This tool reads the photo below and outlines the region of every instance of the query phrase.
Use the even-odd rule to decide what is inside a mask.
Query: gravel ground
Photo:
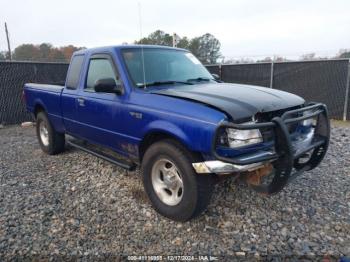
[[[8,127],[0,129],[0,260],[17,256],[50,256],[77,257],[126,255],[214,255],[222,258],[235,257],[260,259],[266,256],[305,256],[309,259],[325,256],[350,256],[350,126],[339,126],[333,128],[331,145],[325,161],[316,169],[300,177],[279,194],[271,197],[263,197],[230,179],[220,182],[216,187],[213,199],[207,211],[200,217],[190,222],[184,223],[173,222],[158,215],[152,208],[145,195],[138,173],[127,172],[102,160],[71,148],[61,155],[47,156],[40,149],[35,136],[34,128]]]

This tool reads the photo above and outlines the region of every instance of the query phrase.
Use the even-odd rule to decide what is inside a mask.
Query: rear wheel
[[[196,157],[178,142],[169,139],[151,145],[144,155],[141,167],[142,171],[144,188],[152,204],[157,211],[164,216],[177,221],[186,221],[200,214],[207,206],[210,200],[215,181],[212,175],[200,175],[196,174],[191,164],[196,161]]]
[[[45,112],[40,112],[37,114],[36,121],[36,131],[40,147],[46,153],[52,155],[57,154],[63,151],[64,151],[65,142],[65,138],[64,134],[56,132],[49,121]]]

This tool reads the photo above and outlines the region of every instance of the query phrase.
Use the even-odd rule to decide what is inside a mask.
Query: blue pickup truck
[[[153,206],[161,214],[176,221],[186,221],[200,214],[208,204],[215,184],[220,177],[231,175],[244,180],[253,189],[263,194],[273,194],[279,192],[296,176],[317,166],[326,154],[330,136],[330,128],[326,105],[319,103],[307,103],[300,97],[286,92],[257,86],[223,83],[215,75],[211,75],[195,56],[183,49],[157,46],[135,45],[124,45],[83,50],[73,53],[65,85],[25,84],[24,93],[27,109],[36,118],[36,131],[40,146],[44,152],[51,155],[61,153],[68,144],[130,170],[140,166],[144,188]]]

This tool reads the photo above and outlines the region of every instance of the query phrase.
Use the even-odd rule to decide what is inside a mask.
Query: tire
[[[215,182],[215,179],[212,174],[202,175],[196,174],[192,166],[192,162],[198,162],[198,158],[179,143],[173,140],[168,139],[156,143],[150,146],[145,153],[142,161],[141,168],[144,188],[153,206],[157,212],[166,217],[176,221],[186,221],[197,216],[205,210],[210,201]],[[175,181],[176,187],[171,183],[171,188],[165,185],[168,181],[163,171],[168,174],[169,170],[173,170],[174,165],[176,172],[171,172],[172,177],[177,177]],[[182,191],[180,188],[182,184]]]
[[[60,153],[64,151],[65,143],[65,135],[61,133],[59,133],[54,129],[49,121],[45,112],[40,112],[37,114],[36,121],[36,132],[40,147],[46,153],[50,155],[54,155]]]

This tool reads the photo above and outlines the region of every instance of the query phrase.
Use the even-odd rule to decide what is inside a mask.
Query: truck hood
[[[234,120],[238,120],[251,117],[259,112],[268,112],[296,106],[304,104],[305,100],[299,96],[286,92],[278,90],[256,86],[239,84],[217,83],[200,83],[202,84],[178,86],[164,89],[149,91],[154,94],[163,95],[190,100],[208,105],[226,113]]]

